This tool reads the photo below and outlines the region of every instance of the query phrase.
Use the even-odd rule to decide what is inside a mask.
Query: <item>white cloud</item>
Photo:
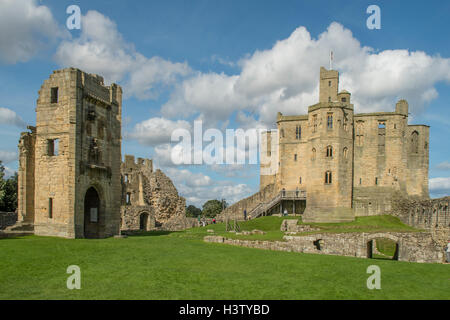
[[[254,178],[258,173],[259,166],[254,166],[239,164],[224,164],[222,165],[218,164],[214,164],[207,167],[214,172],[230,178],[232,177],[249,178]]]
[[[436,178],[431,178],[429,181],[429,185],[430,193],[435,196],[441,197],[450,195],[450,177],[438,177]]]
[[[15,152],[11,151],[0,150],[0,160],[4,163],[2,164],[7,164],[14,161],[18,160],[18,153],[14,151]]]
[[[228,76],[224,74],[210,73],[205,74],[201,73],[197,73],[197,75],[182,82],[175,90],[171,96],[170,100],[162,107],[161,111],[166,117],[184,116],[186,117],[195,114],[200,114],[202,119],[204,116],[209,120],[226,120],[234,110],[240,109],[245,107],[247,103],[245,97],[240,95],[235,92],[234,87],[238,77],[236,76]]]
[[[49,8],[43,5],[38,5],[36,0],[0,0],[0,61],[9,64],[13,64],[19,62],[26,62],[41,50],[47,47],[51,43],[64,36],[64,32],[58,26]]]
[[[212,182],[210,177],[201,173],[194,173],[186,169],[182,169],[168,168],[167,173],[175,182],[179,184],[183,184],[189,187],[199,187],[210,186]]]
[[[255,192],[252,188],[245,184],[237,184],[231,181],[222,181],[214,180],[208,176],[201,173],[194,173],[185,169],[170,168],[166,169],[166,173],[172,180],[181,196],[185,197],[188,204],[193,204],[200,207],[207,201],[213,199],[226,199],[227,203],[231,204]]]
[[[119,31],[114,21],[96,11],[88,11],[82,18],[81,34],[79,38],[62,42],[59,46],[55,55],[56,61],[63,66],[76,67],[88,72],[103,75],[107,81],[115,82],[124,81],[124,93],[129,96],[133,95],[140,99],[156,98],[162,86],[172,85],[180,77],[188,75],[191,71],[187,63],[173,63],[158,57],[148,58],[136,51],[133,45],[125,41]]]
[[[442,170],[450,170],[450,162],[446,161],[439,163],[436,167],[437,169]]]
[[[334,66],[340,73],[340,90],[345,89],[351,92],[356,112],[364,112],[385,110],[392,111],[397,100],[401,98],[408,99],[411,113],[418,113],[439,95],[434,86],[440,81],[450,81],[450,59],[432,56],[420,51],[396,50],[386,50],[378,52],[371,48],[362,46],[349,30],[337,23],[332,23],[327,30],[314,39],[305,27],[298,27],[288,38],[276,42],[272,48],[255,52],[238,61],[241,68],[240,74],[231,76],[221,73],[198,73],[187,79],[177,86],[168,102],[160,109],[166,117],[197,115],[210,121],[227,120],[233,112],[244,110],[253,113],[254,121],[273,126],[278,111],[288,114],[306,114],[308,106],[318,101],[318,79],[320,66],[328,66],[329,51],[333,50],[335,59]],[[238,120],[242,118],[242,114],[238,114]]]
[[[5,168],[4,174],[5,173],[4,179],[5,177],[6,179],[12,176],[16,173],[16,170],[14,170],[10,168],[5,166],[4,168]]]
[[[182,120],[174,121],[170,120],[160,117],[155,117],[136,124],[132,132],[127,135],[129,138],[136,139],[142,144],[149,145],[157,145],[171,142],[171,138],[172,132],[178,129],[185,129],[189,131],[191,130],[191,126],[189,122]]]
[[[21,117],[16,114],[17,113],[12,110],[7,108],[0,107],[0,124],[13,125],[22,128],[26,127],[26,123],[23,121]]]

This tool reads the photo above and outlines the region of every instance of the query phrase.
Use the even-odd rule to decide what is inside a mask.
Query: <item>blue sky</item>
[[[328,66],[328,51],[335,50],[335,67],[341,72],[341,88],[351,91],[356,111],[392,111],[398,98],[405,98],[410,102],[411,122],[430,125],[430,187],[432,197],[450,194],[450,110],[450,42],[448,38],[450,6],[449,1],[249,1],[64,1],[0,0],[0,120],[0,158],[11,172],[17,168],[17,142],[25,124],[35,124],[35,104],[41,83],[56,69],[71,66],[103,75],[107,83],[114,81],[122,85],[126,96],[123,102],[123,153],[154,159],[157,165],[173,179],[180,193],[191,203],[198,205],[211,198],[224,198],[232,202],[249,195],[259,188],[258,166],[175,166],[167,161],[170,131],[180,126],[190,128],[194,119],[202,118],[206,128],[247,128],[273,125],[277,110],[287,114],[302,114],[317,98],[317,78],[320,65]],[[74,3],[81,8],[82,29],[69,31],[65,26],[67,17],[66,8]],[[381,30],[368,30],[366,7],[375,3],[381,8]]]

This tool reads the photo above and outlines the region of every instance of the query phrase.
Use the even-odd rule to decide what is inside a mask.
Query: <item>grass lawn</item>
[[[378,251],[382,254],[389,257],[393,257],[395,253],[396,249],[396,242],[390,239],[376,239],[376,246]]]
[[[224,227],[219,224],[180,232],[156,232],[120,239],[113,238],[100,240],[70,239],[31,236],[13,239],[0,239],[0,299],[448,299],[450,291],[450,265],[423,264],[383,260],[271,251],[239,247],[214,243],[204,243],[202,239],[207,229]],[[66,285],[68,265],[78,265],[81,269],[81,290],[67,290]],[[368,290],[365,282],[369,276],[366,272],[368,266],[375,264],[381,268],[381,290]],[[272,229],[270,220],[247,221],[249,228]]]
[[[295,217],[291,216],[285,217],[268,216],[246,221],[238,222],[241,230],[250,231],[257,229],[267,233],[263,235],[258,234],[252,235],[237,235],[226,231],[224,222],[215,225],[211,225],[201,228],[194,228],[186,231],[187,233],[194,234],[206,235],[206,229],[211,229],[215,231],[215,234],[225,236],[233,239],[256,240],[283,241],[284,232],[280,231],[281,224],[284,219],[298,219],[300,224],[307,224],[319,229],[318,231],[306,232],[299,233],[296,235],[305,235],[317,233],[334,233],[357,232],[418,232],[419,230],[402,223],[397,217],[386,215],[378,215],[380,216],[357,217],[354,222],[342,223],[303,223],[300,216]]]

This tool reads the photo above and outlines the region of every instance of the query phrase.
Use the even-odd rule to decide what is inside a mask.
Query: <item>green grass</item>
[[[0,299],[449,299],[449,265],[423,264],[383,260],[271,251],[202,242],[206,229],[219,229],[225,226],[218,225],[196,228],[182,232],[161,232],[149,233],[124,239],[76,240],[34,236],[0,240]],[[67,267],[74,264],[81,268],[82,290],[70,290],[66,289]],[[377,264],[381,269],[381,290],[370,290],[366,288],[367,266]],[[270,230],[275,220],[268,219],[259,221],[251,221],[240,224],[246,227]]]
[[[380,238],[378,239],[376,239],[376,247],[379,252],[384,255],[389,257],[393,257],[395,253],[396,247],[396,242],[390,239]]]
[[[358,217],[353,222],[343,223],[305,223],[301,221],[301,217],[297,216],[281,217],[271,216],[263,217],[247,221],[238,222],[241,230],[250,231],[257,229],[267,233],[263,235],[258,234],[252,235],[238,235],[225,231],[225,224],[221,223],[204,227],[195,228],[185,231],[200,238],[207,235],[206,230],[211,229],[215,231],[215,234],[225,236],[233,239],[254,240],[283,241],[284,232],[280,231],[281,224],[284,219],[298,219],[300,224],[307,224],[319,229],[319,231],[303,232],[296,235],[307,235],[317,233],[336,233],[359,232],[418,232],[419,230],[402,223],[397,217],[387,215]]]
[[[405,224],[401,222],[399,218],[389,215],[379,215],[375,216],[356,217],[355,221],[344,223],[313,223],[309,225],[311,225],[320,228],[322,232],[341,233],[339,232],[416,232],[421,231]]]

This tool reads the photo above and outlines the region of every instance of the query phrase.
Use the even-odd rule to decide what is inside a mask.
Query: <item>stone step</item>
[[[17,222],[17,223],[13,225],[8,227],[4,230],[5,232],[16,231],[27,231],[34,232],[34,225],[33,223],[23,222]]]

